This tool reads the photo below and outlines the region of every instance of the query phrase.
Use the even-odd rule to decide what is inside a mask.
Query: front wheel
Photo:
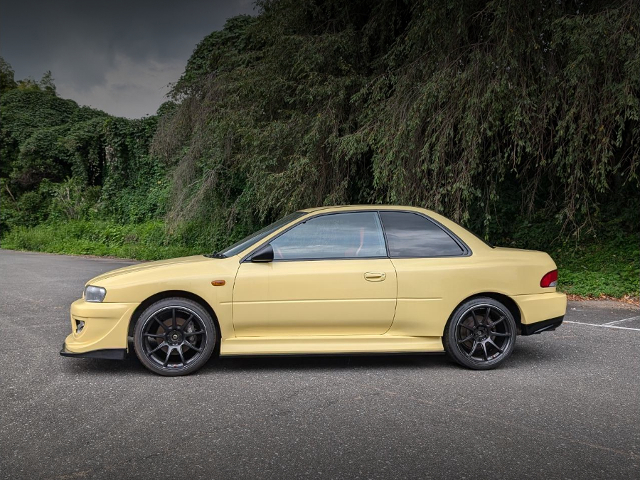
[[[142,314],[135,327],[134,340],[136,354],[142,363],[150,370],[155,373],[166,376],[186,375],[199,369],[208,361],[214,350],[217,338],[217,334],[214,322],[209,313],[196,302],[187,299],[175,297],[158,301],[146,309]]]
[[[512,314],[503,304],[491,298],[481,297],[470,300],[463,304],[454,312],[445,329],[443,341],[446,352],[458,363],[469,368],[480,370],[496,368],[508,358],[513,350],[517,333],[516,324]]]

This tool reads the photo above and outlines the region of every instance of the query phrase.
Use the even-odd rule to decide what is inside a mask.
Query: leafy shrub
[[[92,212],[95,212],[97,203],[100,195],[100,187],[96,186],[87,187],[79,180],[75,176],[61,183],[56,184],[47,182],[45,184],[52,197],[49,209],[49,218],[54,219],[73,220],[77,220],[90,217]]]

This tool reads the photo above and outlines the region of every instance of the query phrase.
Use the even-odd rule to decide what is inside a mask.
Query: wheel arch
[[[522,314],[516,302],[510,297],[504,294],[493,292],[480,292],[467,297],[458,303],[452,311],[447,322],[448,323],[461,305],[473,299],[483,297],[491,298],[505,305],[513,316],[516,323],[517,328],[520,329],[522,324]]]
[[[131,338],[134,334],[135,326],[141,315],[149,306],[165,298],[179,297],[191,300],[202,306],[211,316],[215,324],[219,339],[221,336],[221,331],[217,315],[209,303],[200,296],[190,292],[181,290],[166,290],[168,291],[159,292],[146,299],[140,303],[133,313],[130,320],[128,330],[128,334]]]

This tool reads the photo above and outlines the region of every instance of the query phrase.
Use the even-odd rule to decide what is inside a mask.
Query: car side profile
[[[218,253],[144,263],[108,272],[87,282],[82,298],[71,304],[71,334],[66,338],[61,354],[65,356],[123,359],[130,350],[129,338],[133,336],[133,349],[142,363],[152,372],[169,376],[190,374],[204,365],[215,352],[219,356],[446,352],[455,362],[473,369],[491,369],[503,363],[512,353],[517,335],[528,335],[556,329],[562,322],[566,309],[566,295],[556,292],[557,270],[554,261],[544,252],[491,247],[467,230],[441,215],[423,208],[375,205],[324,207],[302,210],[291,214]]]

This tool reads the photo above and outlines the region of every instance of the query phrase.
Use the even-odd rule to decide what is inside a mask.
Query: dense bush
[[[75,102],[57,97],[54,88],[30,84],[29,88],[20,88],[18,83],[13,89],[9,89],[1,96],[0,123],[0,151],[3,160],[0,170],[2,212],[0,216],[0,232],[5,232],[16,226],[31,226],[47,220],[95,218],[111,218],[124,222],[135,222],[162,217],[165,210],[167,191],[166,168],[149,154],[149,143],[155,132],[157,121],[156,117],[134,120],[112,117],[102,112],[85,107],[79,107]]]
[[[178,224],[193,218],[210,228],[241,232],[293,209],[311,205],[354,203],[398,203],[425,206],[442,212],[496,241],[522,244],[538,227],[547,243],[563,233],[595,233],[607,219],[601,212],[608,205],[616,205],[616,211],[640,209],[638,194],[640,58],[640,5],[636,2],[488,2],[306,1],[283,0],[258,3],[264,11],[257,17],[236,17],[201,42],[172,93],[179,105],[175,113],[161,121],[152,148],[173,170],[170,221]],[[638,231],[636,221],[626,229]]]

